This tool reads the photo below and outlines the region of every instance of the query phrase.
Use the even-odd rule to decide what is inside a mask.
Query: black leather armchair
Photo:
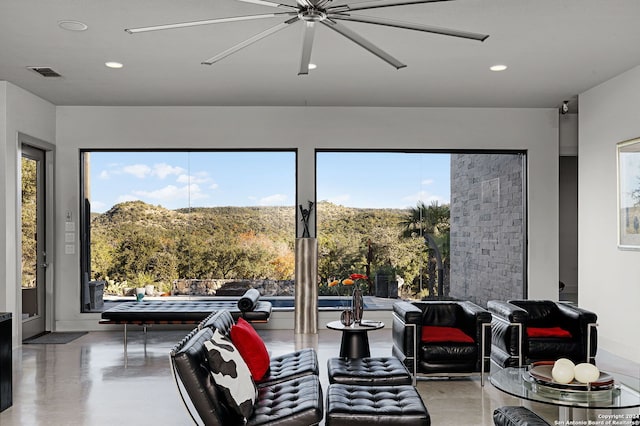
[[[501,301],[489,301],[487,306],[493,317],[492,324],[492,337],[491,360],[501,367],[518,366],[541,360],[553,360],[563,357],[571,359],[574,363],[585,362],[594,362],[597,349],[597,314],[568,304],[546,300],[512,300],[507,302]]]
[[[431,301],[409,302],[403,301],[394,303],[392,336],[393,340],[392,354],[404,362],[413,376],[415,382],[417,375],[450,376],[480,372],[482,385],[484,383],[484,372],[490,368],[489,356],[491,345],[491,315],[486,309],[467,301]],[[430,338],[431,327],[454,329],[460,331],[469,338],[467,342],[455,341],[459,339],[437,338]]]

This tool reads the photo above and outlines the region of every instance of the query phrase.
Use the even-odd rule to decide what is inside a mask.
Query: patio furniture
[[[401,301],[393,304],[392,355],[403,361],[414,377],[414,385],[418,375],[433,376],[453,376],[466,375],[479,372],[481,376],[481,384],[484,385],[484,374],[489,368],[489,357],[491,345],[491,316],[488,311],[479,306],[467,301],[427,301],[411,302]]]
[[[492,315],[492,337],[491,360],[501,367],[520,366],[543,360],[556,360],[562,357],[571,359],[574,363],[587,362],[594,362],[597,349],[597,314],[569,304],[545,300],[511,300],[507,302],[494,300],[488,302],[488,309]]]

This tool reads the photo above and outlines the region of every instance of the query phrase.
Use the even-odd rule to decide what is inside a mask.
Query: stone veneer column
[[[451,212],[450,257],[451,261],[450,278],[450,296],[465,300],[469,300],[482,306],[489,300],[519,299],[524,297],[524,240],[523,177],[522,154],[451,154]]]

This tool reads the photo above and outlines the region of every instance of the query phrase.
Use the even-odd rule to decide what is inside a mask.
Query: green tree
[[[36,228],[37,224],[37,176],[36,161],[31,160],[26,158],[22,158],[21,165],[22,183],[21,181],[22,198],[21,203],[22,241],[22,287],[35,287],[37,256],[37,232]]]
[[[133,227],[134,228],[128,229],[116,248],[112,268],[108,273],[109,276],[123,276],[130,279],[143,272],[151,272],[152,258],[161,248],[160,241],[155,233]]]
[[[421,200],[415,208],[411,209],[403,224],[405,237],[424,237],[428,252],[426,277],[429,294],[443,296],[446,288],[448,288],[449,252],[450,222],[450,211],[448,205],[440,205],[434,201],[428,207]],[[436,277],[438,277],[439,285],[436,285]]]

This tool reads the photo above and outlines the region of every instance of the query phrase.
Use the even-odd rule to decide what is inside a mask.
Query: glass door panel
[[[44,303],[45,288],[44,273],[46,266],[46,259],[44,235],[44,177],[44,152],[28,146],[23,146],[23,153],[21,161],[21,183],[22,187],[21,208],[22,237],[21,280],[23,333],[23,339],[43,332],[45,328]]]

